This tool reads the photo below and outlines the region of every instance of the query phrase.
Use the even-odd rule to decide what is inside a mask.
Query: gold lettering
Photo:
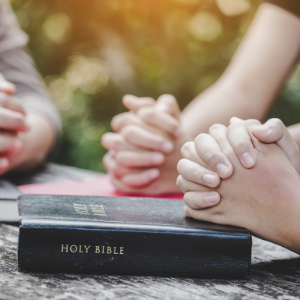
[[[91,203],[90,207],[91,206],[92,211],[95,216],[97,215],[100,216],[106,216],[105,209],[104,211],[104,206],[102,205],[92,205]]]
[[[116,252],[116,247],[114,247],[114,253],[112,254],[118,254],[120,253]]]
[[[88,246],[88,248],[85,244],[84,246],[87,254],[88,253],[88,249],[92,246]]]
[[[70,250],[72,253],[77,252],[77,246],[75,245],[71,245],[70,248]],[[75,250],[74,248],[75,246]]]
[[[100,246],[95,246],[95,253],[101,253],[99,247]]]
[[[64,252],[64,248],[65,249],[67,253],[68,251],[68,245],[67,243],[65,247],[64,244],[61,244],[61,252]]]
[[[105,253],[105,246],[102,246],[102,253]]]
[[[124,247],[120,247],[120,253],[118,254],[124,254]]]
[[[111,252],[111,247],[107,246],[107,254],[111,254],[112,250]]]
[[[83,204],[79,204],[73,203],[73,204],[75,211],[76,214],[89,214],[88,211],[87,206]]]
[[[81,249],[82,245],[79,245],[79,253],[83,253],[83,251]]]

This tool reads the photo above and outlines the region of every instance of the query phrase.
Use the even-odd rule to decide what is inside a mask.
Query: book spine
[[[224,278],[248,278],[251,256],[251,235],[246,235],[210,234],[205,234],[182,232],[112,229],[101,229],[32,227],[21,227],[19,236],[18,257],[18,268],[28,271],[45,272],[65,272],[111,274],[140,275],[180,276],[189,277]]]

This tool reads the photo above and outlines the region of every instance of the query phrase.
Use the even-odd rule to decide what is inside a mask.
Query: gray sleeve
[[[16,19],[8,3],[4,0],[0,0],[0,73],[2,73],[7,80],[15,84],[16,88],[16,96],[21,99],[26,110],[27,111],[33,111],[45,115],[53,125],[58,135],[61,129],[61,120],[58,112],[51,100],[46,88],[39,75],[35,69],[32,61],[25,49],[28,40],[27,36],[19,27]]]

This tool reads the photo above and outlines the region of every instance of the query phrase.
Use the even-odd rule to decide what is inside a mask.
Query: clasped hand
[[[7,171],[10,167],[10,155],[17,153],[22,150],[23,145],[21,140],[19,137],[19,133],[28,131],[29,127],[26,123],[26,113],[20,101],[16,97],[12,96],[15,91],[15,86],[12,84],[6,81],[4,77],[0,73],[0,175]]]
[[[228,128],[222,125],[213,125],[210,129],[208,134],[201,134],[192,142],[186,143],[182,148],[183,159],[178,163],[179,176],[177,182],[180,189],[185,192],[184,199],[186,205],[185,212],[187,216],[204,221],[247,228],[255,235],[281,245],[296,252],[300,252],[300,237],[299,222],[300,204],[299,200],[300,190],[300,181],[299,177],[300,163],[299,149],[289,132],[279,119],[271,119],[263,125],[254,120],[244,121],[234,118]]]
[[[140,98],[128,95],[123,98],[123,103],[130,111],[119,115],[113,118],[111,125],[115,133],[107,133],[103,135],[102,140],[103,146],[110,151],[104,156],[104,164],[117,190],[125,193],[150,194],[179,193],[179,191],[176,185],[176,179],[178,175],[176,167],[177,163],[181,157],[180,148],[187,141],[185,136],[181,135],[179,117],[180,111],[175,98],[170,95],[163,95],[156,101],[151,98]]]

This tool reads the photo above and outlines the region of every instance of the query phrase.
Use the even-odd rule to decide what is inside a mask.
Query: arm
[[[201,132],[208,132],[208,128],[213,124],[218,123],[228,125],[230,117],[235,116],[245,119],[253,118],[261,120],[265,115],[272,103],[275,95],[281,87],[287,76],[290,72],[298,56],[300,48],[300,18],[285,10],[274,5],[265,3],[260,6],[254,19],[246,35],[225,72],[219,80],[211,87],[195,99],[182,113],[182,125],[185,132],[193,133],[194,138]]]
[[[180,117],[181,138],[173,141],[175,146],[172,155],[173,159],[164,160],[161,175],[165,169],[176,173],[176,161],[180,156],[180,148],[184,142],[193,140],[200,132],[208,132],[209,127],[215,123],[228,124],[231,116],[237,116],[243,119],[253,118],[262,119],[272,103],[274,97],[289,73],[298,55],[300,47],[300,19],[288,11],[271,4],[263,4],[259,9],[249,30],[232,61],[223,75],[217,82],[194,100],[182,113]],[[135,183],[140,182],[137,175],[134,179],[134,174],[139,174],[138,166],[131,167],[127,164],[127,170]],[[149,185],[158,178],[160,173],[156,173],[156,177],[148,180]],[[144,117],[143,122],[150,124],[151,120]],[[147,167],[152,168],[159,165],[149,163]],[[166,183],[160,176],[159,181],[162,186]],[[127,119],[122,125],[127,126],[131,122]],[[154,145],[154,137],[147,143]],[[131,143],[134,143],[134,134],[131,134]],[[123,159],[128,161],[128,156],[122,155]],[[147,161],[151,162],[151,152]],[[126,176],[118,178],[121,182]],[[123,180],[123,186],[129,184]],[[148,184],[144,179],[143,186]],[[118,132],[122,133],[122,129],[118,128]],[[148,150],[161,151],[153,148]],[[253,166],[255,161],[248,163]],[[106,168],[111,169],[108,163]],[[136,153],[136,158],[140,155]],[[229,172],[226,176],[230,176]]]
[[[15,95],[21,102],[26,112],[26,121],[29,126],[29,131],[21,133],[14,133],[21,143],[21,148],[19,152],[8,156],[9,160],[8,170],[16,170],[30,168],[42,162],[53,148],[60,128],[60,118],[44,86],[40,77],[34,68],[32,61],[26,52],[25,47],[27,41],[27,37],[20,29],[14,16],[6,2],[0,1],[1,14],[0,49],[0,71],[8,81],[13,83],[16,87],[16,91]]]

